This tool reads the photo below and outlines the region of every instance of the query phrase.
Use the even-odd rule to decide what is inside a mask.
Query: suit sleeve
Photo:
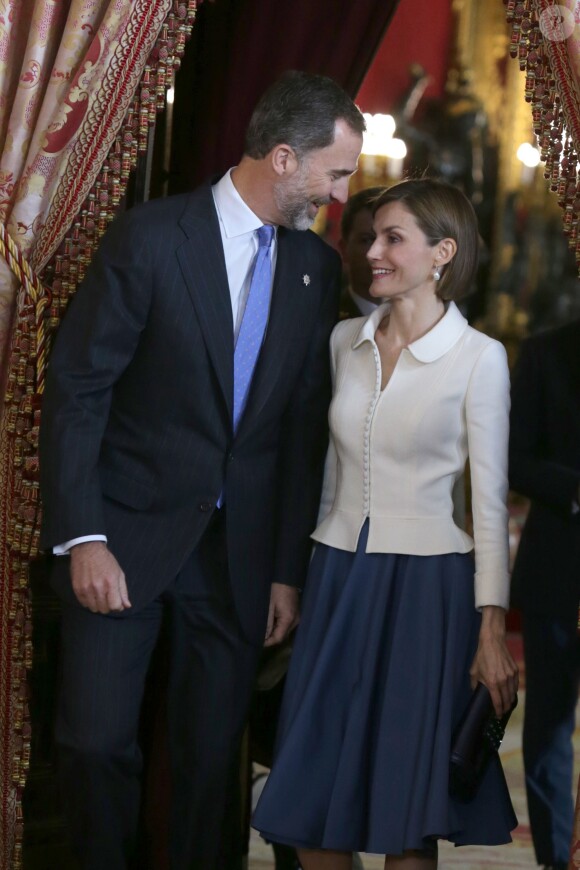
[[[330,335],[338,316],[338,305],[341,283],[341,266],[338,255],[332,254],[326,269],[325,287],[307,355],[282,425],[281,463],[279,477],[280,485],[278,538],[274,581],[288,585],[302,587],[305,580],[311,549],[310,537],[315,527],[320,498],[324,460],[328,443],[328,425],[327,418],[331,389],[329,354]]]
[[[41,546],[50,547],[78,537],[106,533],[97,465],[115,383],[132,359],[147,318],[150,292],[148,245],[127,214],[114,223],[104,238],[83,283],[71,303],[60,328],[50,360],[44,399],[40,441],[41,488],[44,508]]]
[[[500,606],[507,610],[509,603],[509,552],[507,498],[507,467],[510,399],[509,390],[509,374],[505,350],[499,342],[491,341],[479,355],[470,378],[466,400],[466,418],[472,491],[472,503],[475,549],[475,601],[477,609],[487,605]]]
[[[550,409],[546,406],[540,355],[534,342],[526,341],[523,346],[512,377],[512,406],[510,420],[510,436],[509,469],[510,486],[517,492],[546,506],[563,512],[567,515],[571,514],[573,500],[577,497],[580,478],[577,471],[548,458],[544,447],[543,422]]]

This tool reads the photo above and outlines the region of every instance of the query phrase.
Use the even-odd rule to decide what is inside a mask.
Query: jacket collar
[[[430,363],[440,358],[452,348],[463,334],[468,324],[454,302],[450,302],[442,319],[423,336],[409,345],[407,349],[419,362]],[[374,341],[374,336],[379,324],[388,312],[390,303],[386,302],[379,306],[370,316],[365,319],[352,344],[354,350],[366,341]]]

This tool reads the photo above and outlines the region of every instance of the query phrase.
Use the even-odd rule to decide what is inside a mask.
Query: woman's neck
[[[443,301],[434,295],[432,300],[419,302],[409,298],[392,299],[388,315],[379,326],[379,330],[389,337],[390,341],[401,347],[406,347],[421,338],[428,332],[441,320],[445,313],[445,305]]]

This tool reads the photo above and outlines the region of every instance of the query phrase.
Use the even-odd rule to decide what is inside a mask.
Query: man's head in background
[[[376,303],[381,300],[369,296],[368,290],[372,280],[371,269],[366,257],[367,252],[375,239],[373,228],[373,219],[372,208],[374,202],[387,188],[378,186],[363,189],[352,195],[348,200],[343,211],[341,221],[341,236],[338,243],[339,250],[342,257],[344,270],[348,281],[350,291],[360,297]]]

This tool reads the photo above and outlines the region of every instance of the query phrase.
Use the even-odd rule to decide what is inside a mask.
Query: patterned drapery
[[[512,25],[510,52],[512,58],[519,60],[520,68],[526,73],[525,100],[530,103],[533,127],[545,166],[544,174],[563,211],[563,227],[580,269],[580,177],[578,171],[580,148],[580,8],[575,0],[562,0],[558,5],[549,0],[504,0],[508,22]]]
[[[30,735],[26,699],[26,671],[32,662],[28,564],[36,554],[39,521],[37,437],[47,344],[99,241],[120,203],[139,152],[145,152],[157,110],[164,105],[166,87],[171,84],[195,16],[197,0],[21,0],[0,0],[0,397],[5,396],[0,433],[0,821],[0,870],[19,870],[22,865],[21,797],[27,776]]]

